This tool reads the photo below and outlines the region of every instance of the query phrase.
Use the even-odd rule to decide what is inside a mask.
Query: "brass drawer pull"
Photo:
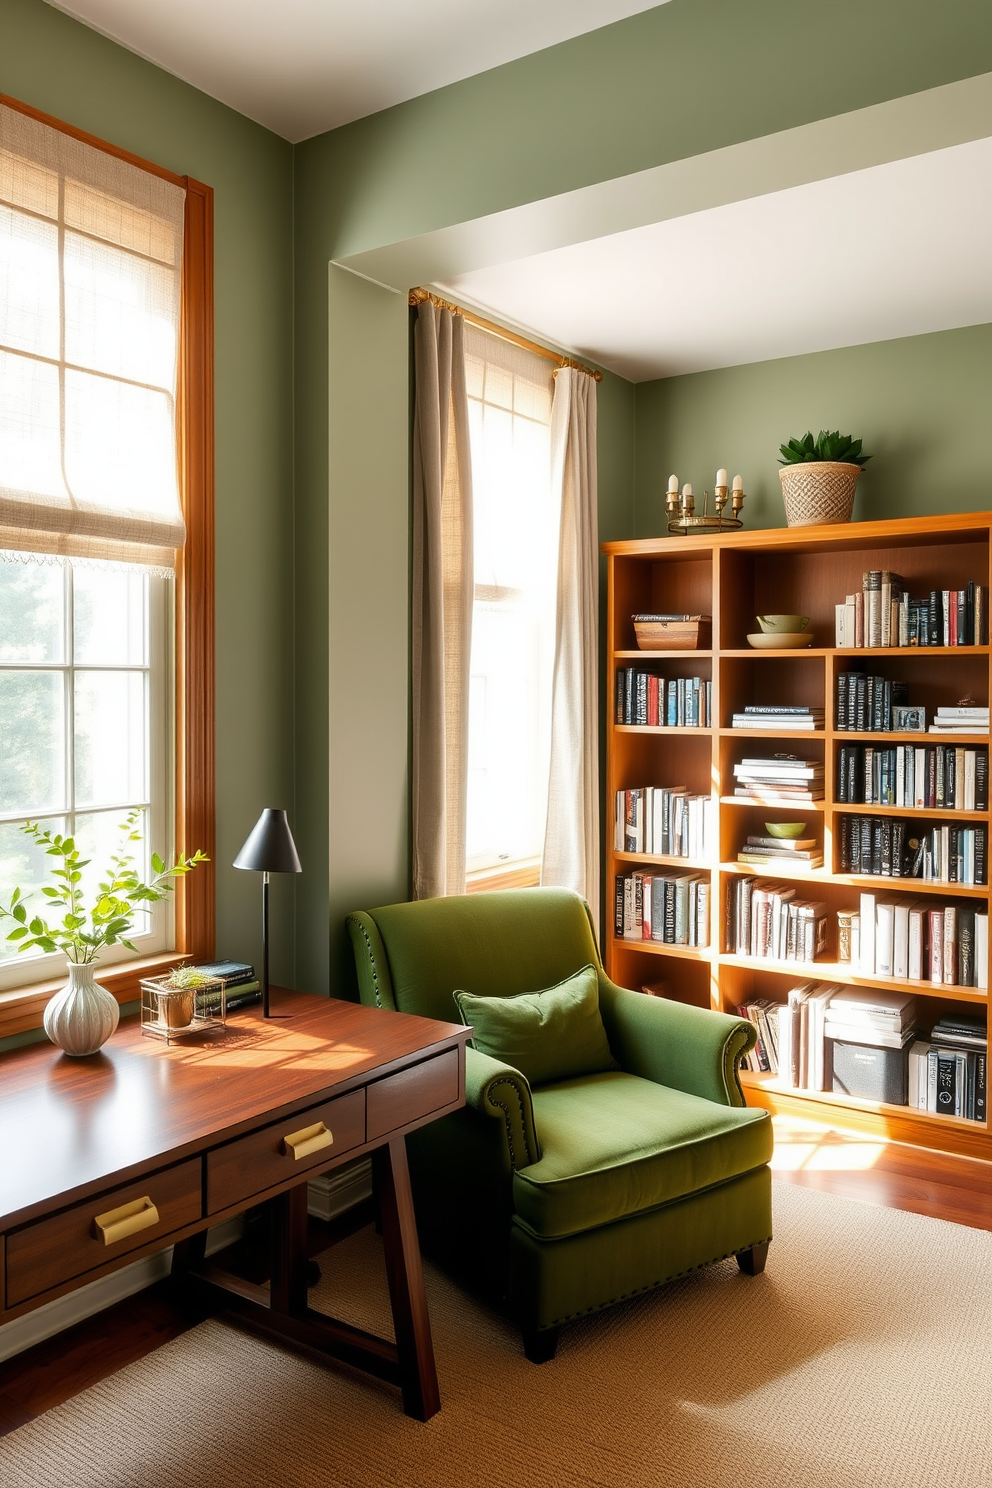
[[[118,1208],[93,1217],[94,1238],[101,1239],[106,1246],[112,1245],[142,1230],[157,1226],[160,1221],[158,1210],[150,1197],[145,1196]]]
[[[283,1137],[283,1148],[287,1155],[291,1153],[295,1160],[299,1160],[333,1144],[333,1134],[322,1121]]]

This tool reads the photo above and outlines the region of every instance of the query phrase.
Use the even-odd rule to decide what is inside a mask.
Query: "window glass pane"
[[[67,370],[65,451],[66,477],[77,500],[125,512],[135,509],[173,519],[178,505],[172,399],[167,394],[133,386],[103,377]]]
[[[64,568],[60,565],[22,562],[15,558],[11,561],[0,561],[0,662],[62,663],[64,657]]]
[[[22,491],[61,500],[68,506],[69,500],[62,474],[60,446],[60,403],[58,368],[23,356],[0,351],[0,486],[13,493]]]
[[[59,353],[59,309],[58,232],[55,223],[42,222],[0,205],[0,344],[57,360]]]
[[[77,566],[73,573],[74,652],[76,664],[145,665],[147,657],[146,616],[146,595],[147,579],[144,574]]]
[[[174,382],[176,349],[174,298],[176,285],[174,269],[160,266],[127,252],[68,233],[65,241],[66,361],[162,388],[171,388]]]
[[[25,671],[0,672],[0,813],[58,810],[65,805],[64,683],[61,672]]]
[[[50,870],[53,861],[23,831],[20,823],[0,823],[0,902],[8,903],[13,888],[19,887],[24,898],[30,895],[27,908],[35,914],[43,907],[44,897],[41,893],[42,886],[51,883]],[[5,919],[0,927],[0,959],[7,960],[18,955],[17,942],[9,942],[6,938],[9,931],[15,928],[13,921]],[[60,819],[46,819],[44,826],[55,833],[64,832],[66,823]],[[42,953],[35,951],[24,953],[21,959]]]
[[[81,883],[86,903],[92,903],[99,884],[107,880],[111,859],[122,850],[125,835],[121,830],[127,815],[126,809],[108,812],[82,813],[76,816],[74,839],[84,859],[88,860]],[[141,842],[127,845],[127,851],[133,856],[136,872],[147,881],[148,865],[150,854],[147,838],[147,813],[143,812],[137,828],[142,836]],[[143,909],[135,915],[134,934],[146,933],[150,927],[151,915]]]
[[[146,800],[146,731],[145,678],[141,672],[77,671],[75,681],[75,780],[76,802],[81,805],[109,805],[122,802],[140,802]]]

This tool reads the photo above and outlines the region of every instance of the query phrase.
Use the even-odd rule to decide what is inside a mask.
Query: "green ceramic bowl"
[[[799,615],[772,614],[755,616],[762,632],[775,634],[786,633],[792,634],[806,631],[810,617]]]
[[[783,839],[800,838],[806,826],[806,822],[766,822],[765,827],[769,837]]]

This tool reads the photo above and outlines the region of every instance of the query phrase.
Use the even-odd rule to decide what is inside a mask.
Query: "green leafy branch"
[[[156,853],[151,854],[152,880],[145,884],[138,875],[130,845],[142,840],[137,827],[141,811],[133,810],[121,825],[121,842],[97,888],[96,900],[89,909],[83,904],[82,875],[91,860],[82,858],[73,838],[54,833],[36,823],[26,822],[22,829],[49,856],[59,861],[49,872],[56,883],[42,887],[47,913],[29,914],[26,896],[15,886],[7,905],[0,904],[0,921],[10,918],[16,922],[6,939],[18,943],[18,951],[63,952],[69,961],[85,965],[94,961],[101,949],[119,943],[131,950],[137,949],[127,937],[133,927],[135,913],[145,906],[163,900],[173,891],[175,881],[209,858],[199,849],[190,857],[180,855],[168,864]]]

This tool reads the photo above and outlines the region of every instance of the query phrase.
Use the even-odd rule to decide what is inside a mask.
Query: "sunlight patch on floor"
[[[886,1149],[887,1143],[858,1133],[788,1116],[776,1116],[774,1120],[775,1134],[775,1150],[770,1166],[773,1172],[826,1171],[865,1171],[874,1167]]]

